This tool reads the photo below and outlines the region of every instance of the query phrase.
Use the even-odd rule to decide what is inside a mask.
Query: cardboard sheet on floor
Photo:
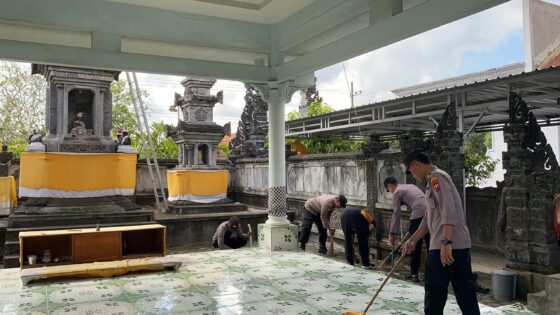
[[[22,269],[20,275],[24,285],[32,281],[44,279],[63,278],[70,278],[75,277],[80,278],[101,277],[106,278],[110,277],[138,271],[160,271],[166,269],[178,270],[182,262],[169,256],[167,257],[155,257],[131,259],[122,260],[118,261],[100,262],[81,264],[50,266]]]

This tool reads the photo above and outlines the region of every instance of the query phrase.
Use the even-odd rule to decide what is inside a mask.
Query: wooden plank
[[[121,252],[122,247],[121,236],[121,232],[117,231],[115,232],[80,234],[72,235],[72,245],[73,263],[82,263],[106,261],[120,260],[122,255]]]
[[[109,227],[101,227],[99,232],[94,228],[77,229],[55,230],[36,231],[28,232],[20,232],[19,235],[20,238],[31,237],[38,237],[54,235],[67,235],[80,234],[105,232],[128,231],[138,230],[153,229],[160,229],[166,227],[159,224],[148,224],[146,225],[123,226]]]

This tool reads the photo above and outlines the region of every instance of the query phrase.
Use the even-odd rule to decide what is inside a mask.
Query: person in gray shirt
[[[312,226],[314,222],[319,232],[319,247],[318,252],[325,255],[327,252],[326,243],[328,230],[330,235],[334,236],[335,229],[331,227],[330,220],[334,209],[346,208],[347,198],[343,195],[323,195],[308,199],[305,203],[302,213],[303,220],[302,224],[299,249],[305,251],[306,244],[309,240]]]
[[[426,214],[418,229],[405,245],[405,253],[410,253],[415,248],[415,244],[427,233],[431,233],[425,276],[425,303],[424,308],[425,314],[442,314],[447,300],[449,281],[452,284],[457,302],[463,314],[480,314],[476,293],[475,282],[472,271],[470,254],[471,242],[470,235],[466,223],[460,196],[449,175],[444,171],[432,164],[428,155],[422,151],[416,150],[409,154],[404,161],[407,170],[418,180],[426,183]]]
[[[384,186],[388,192],[392,192],[392,205],[393,213],[389,233],[389,241],[394,247],[396,236],[400,234],[401,205],[407,205],[411,210],[410,219],[408,231],[411,236],[416,232],[426,213],[426,206],[424,193],[416,186],[411,184],[399,184],[396,178],[392,177],[387,177],[384,181]],[[430,241],[430,235],[428,232],[424,237],[419,240],[411,254],[410,264],[411,268],[411,273],[405,277],[415,282],[420,282],[418,275],[423,241],[424,239],[428,248]]]

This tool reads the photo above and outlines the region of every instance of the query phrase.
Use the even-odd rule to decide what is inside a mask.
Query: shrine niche
[[[110,88],[110,84],[117,79],[120,72],[116,71],[86,69],[49,65],[42,65],[34,64],[31,72],[43,75],[47,80],[46,124],[47,132],[44,142],[47,152],[111,153],[116,151],[116,143],[110,136],[112,125],[112,94]]]

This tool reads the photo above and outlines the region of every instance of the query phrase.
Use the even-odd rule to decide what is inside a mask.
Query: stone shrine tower
[[[223,99],[223,93],[219,92],[216,96],[210,94],[210,90],[217,80],[197,78],[187,78],[180,82],[184,87],[184,95],[175,94],[175,103],[173,106],[179,109],[183,116],[183,120],[179,120],[177,127],[168,129],[168,136],[172,137],[179,147],[179,164],[177,168],[216,168],[217,148],[225,133],[230,131],[224,132],[224,127],[217,125],[213,120],[213,109],[216,103],[221,103]]]
[[[47,80],[46,122],[47,136],[44,142],[47,152],[68,152],[101,153],[116,152],[116,143],[110,138],[110,132],[112,128],[112,95],[110,89],[110,85],[113,80],[117,80],[120,72],[114,71],[73,68],[61,66],[32,64],[32,74],[42,74]]]

